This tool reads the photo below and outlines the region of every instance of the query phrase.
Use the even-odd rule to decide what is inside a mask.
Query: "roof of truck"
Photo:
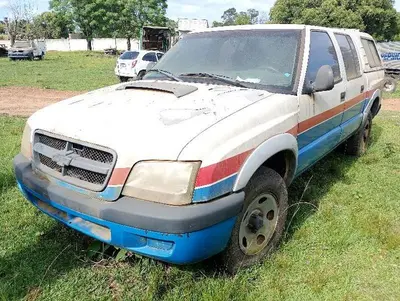
[[[332,28],[327,27],[315,26],[306,25],[300,24],[259,24],[255,25],[242,25],[232,26],[216,27],[196,30],[188,34],[203,32],[223,31],[236,30],[253,30],[272,29],[295,30],[301,30],[307,28],[313,29],[328,30],[334,30],[350,32],[361,32],[357,29]]]

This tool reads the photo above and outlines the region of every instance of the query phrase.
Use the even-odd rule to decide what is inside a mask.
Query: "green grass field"
[[[12,159],[19,151],[20,141],[25,119],[0,116],[0,300],[204,300],[399,300],[400,293],[400,113],[383,112],[374,120],[372,145],[366,155],[358,159],[333,153],[297,180],[290,188],[289,195],[292,204],[282,247],[275,255],[263,264],[246,271],[241,271],[234,277],[225,274],[216,268],[213,259],[197,265],[180,267],[167,265],[153,260],[133,256],[121,262],[105,254],[95,260],[87,255],[92,240],[59,224],[30,205],[22,196],[16,186],[12,168]],[[44,61],[25,62],[11,62],[6,59],[0,59],[0,86],[24,86],[77,91],[89,90],[117,83],[113,70],[116,58],[104,56],[98,53],[53,53],[48,54]]]
[[[322,161],[296,181],[290,189],[290,199],[293,204],[283,244],[278,253],[262,265],[241,272],[235,277],[225,275],[216,268],[213,260],[193,266],[170,266],[148,259],[135,257],[123,262],[104,256],[95,262],[86,255],[90,240],[74,231],[62,226],[33,207],[21,196],[15,184],[11,160],[18,153],[24,119],[5,117],[0,118],[0,300],[226,300],[398,300],[400,293],[400,143],[400,113],[383,112],[374,121],[372,146],[364,157],[357,159],[334,153]]]
[[[117,57],[108,56],[95,52],[91,53],[87,52],[49,52],[43,61],[17,61],[13,62],[6,58],[0,58],[0,86],[23,86],[62,90],[79,91],[87,91],[118,83],[117,77],[114,74],[114,69]]]

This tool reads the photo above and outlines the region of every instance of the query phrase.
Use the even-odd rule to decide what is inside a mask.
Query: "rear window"
[[[379,67],[383,65],[382,64],[377,50],[375,44],[372,40],[365,39],[361,39],[362,44],[365,50],[367,56],[368,62],[371,68]]]
[[[121,55],[120,59],[125,60],[133,60],[137,58],[139,54],[139,52],[126,52]]]

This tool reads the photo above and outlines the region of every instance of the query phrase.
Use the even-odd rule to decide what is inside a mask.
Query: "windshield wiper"
[[[204,72],[200,72],[198,73],[188,73],[180,74],[180,76],[191,77],[203,77],[215,79],[219,81],[233,86],[245,88],[248,88],[245,84],[241,83],[238,81],[231,78],[219,75]]]
[[[179,82],[181,82],[183,81],[172,73],[161,69],[151,69],[147,71],[150,72],[156,72],[164,75],[169,78]]]

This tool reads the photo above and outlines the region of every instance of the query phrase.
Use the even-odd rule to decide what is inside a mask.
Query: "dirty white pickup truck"
[[[381,61],[373,40],[369,35],[357,31],[294,25],[262,25],[214,28],[186,35],[145,75],[144,80],[116,85],[75,97],[50,106],[35,113],[27,122],[23,136],[21,152],[14,160],[15,171],[20,189],[30,202],[48,215],[75,229],[100,240],[159,260],[180,264],[197,262],[220,253],[224,265],[231,271],[260,261],[278,247],[287,217],[288,201],[287,188],[295,178],[341,144],[348,154],[361,155],[366,151],[371,131],[373,117],[380,111],[381,87],[384,74]]]

